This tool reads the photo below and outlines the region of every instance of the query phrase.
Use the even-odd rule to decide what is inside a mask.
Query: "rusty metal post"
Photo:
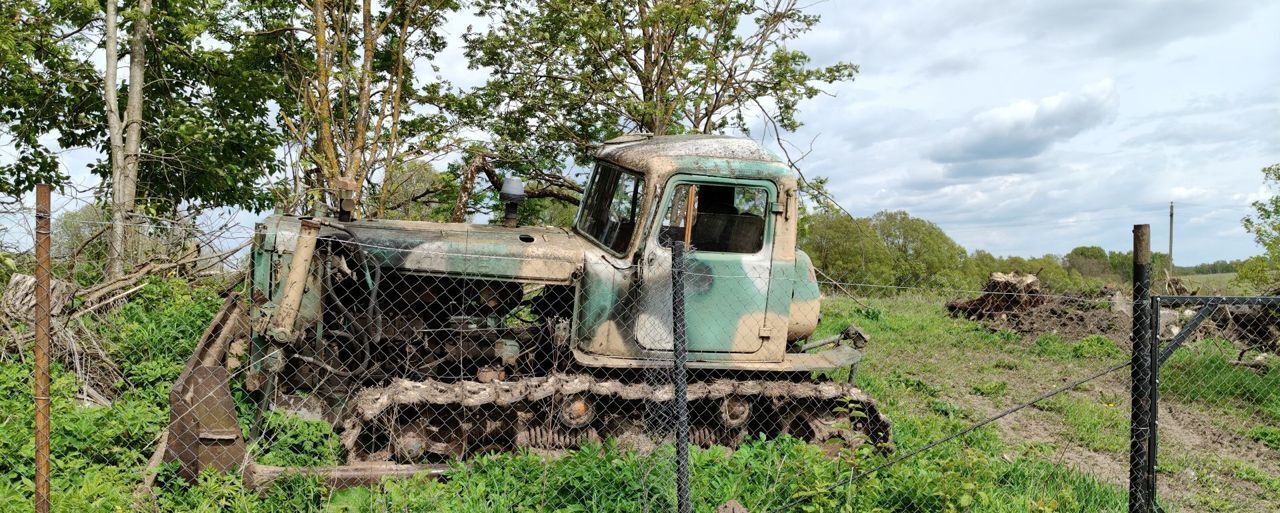
[[[1150,226],[1144,224],[1133,226],[1133,298],[1132,311],[1131,422],[1129,502],[1129,513],[1150,513],[1154,511],[1155,493],[1152,450],[1154,437],[1154,393],[1152,389],[1154,366],[1152,359],[1154,340],[1152,329],[1151,270]]]
[[[685,265],[685,242],[674,242],[672,246],[672,260],[671,264],[673,323],[673,368],[674,402],[676,418],[677,499],[678,513],[687,513],[691,512],[689,481],[689,419],[687,403],[687,335],[685,321],[684,281]]]
[[[34,318],[34,332],[35,336],[34,353],[35,366],[34,373],[35,474],[34,479],[34,505],[36,513],[48,513],[50,506],[50,387],[49,364],[50,324],[50,185],[41,184],[36,186],[36,219],[35,242],[36,264],[36,307]]]

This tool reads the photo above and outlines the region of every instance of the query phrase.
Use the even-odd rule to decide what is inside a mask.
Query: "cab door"
[[[701,359],[717,359],[713,353],[759,353],[765,338],[785,328],[770,326],[767,312],[773,251],[774,216],[770,214],[777,197],[776,185],[767,180],[733,180],[676,175],[667,185],[652,228],[647,235],[640,264],[643,278],[641,308],[636,320],[635,336],[644,349],[670,351],[672,346],[671,246],[674,240],[688,242],[693,251],[687,252],[685,281],[686,329],[689,352],[701,353]]]

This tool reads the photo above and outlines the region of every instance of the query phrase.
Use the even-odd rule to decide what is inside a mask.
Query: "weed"
[[[996,397],[1006,395],[1008,388],[1008,383],[1003,381],[994,381],[975,384],[972,388],[973,393],[979,395],[986,397]]]
[[[1246,433],[1248,437],[1265,445],[1275,450],[1280,451],[1280,428],[1269,426],[1255,426]]]
[[[771,511],[798,500],[802,511],[895,511],[909,505],[918,511],[1122,511],[1127,500],[1122,489],[1049,461],[1053,453],[1040,444],[1021,448],[1006,445],[993,428],[984,428],[854,483],[842,482],[853,472],[884,463],[884,457],[864,446],[840,459],[829,458],[819,447],[789,438],[749,440],[732,452],[719,449],[691,449],[694,510],[705,511],[736,498],[753,511]],[[205,473],[192,485],[177,477],[174,464],[165,465],[157,479],[157,497],[150,509],[166,512],[403,511],[488,512],[674,510],[672,448],[667,445],[641,455],[608,441],[551,457],[525,452],[484,456],[454,466],[442,482],[428,478],[390,479],[376,486],[333,491],[312,477],[284,477],[262,493],[245,488],[240,475]],[[152,280],[124,306],[96,323],[126,372],[122,395],[109,409],[77,406],[74,376],[56,367],[53,372],[55,509],[65,511],[130,511],[130,495],[153,442],[167,421],[167,388],[220,303],[213,292],[175,280]],[[894,439],[906,451],[968,427],[970,414],[942,397],[952,381],[931,381],[933,376],[955,370],[928,357],[941,354],[939,361],[962,362],[967,358],[991,358],[997,368],[1035,370],[1034,365],[998,356],[1018,340],[1016,334],[987,332],[976,323],[948,318],[937,298],[904,296],[878,301],[874,309],[860,309],[850,300],[824,302],[822,332],[833,335],[855,318],[880,349],[868,351],[858,382],[894,421]],[[264,436],[252,449],[259,462],[281,465],[321,465],[339,462],[340,446],[329,425],[269,412],[264,418]],[[31,428],[29,422],[0,422],[0,474],[0,504],[26,504],[31,492]],[[30,412],[29,364],[0,361],[0,419],[26,419]],[[237,388],[237,403],[243,418],[250,411],[246,396]],[[981,387],[994,393],[1000,386],[993,383]]]
[[[879,309],[872,306],[865,306],[863,307],[859,307],[854,310],[854,314],[864,319],[874,321],[878,321],[882,319],[883,312]]]
[[[250,448],[250,452],[256,454],[259,461],[264,464],[282,466],[319,466],[337,464],[339,457],[340,441],[328,422],[307,420],[291,415],[268,411],[264,416],[264,428],[262,438],[256,442],[256,446]]]
[[[929,402],[929,407],[932,412],[947,418],[968,418],[968,413],[961,408],[949,402],[940,399],[936,399]]]
[[[1066,359],[1071,357],[1071,348],[1063,338],[1055,334],[1045,334],[1036,339],[1030,349],[1030,353],[1040,356],[1062,359]]]
[[[906,375],[904,373],[895,370],[888,379],[890,386],[896,386],[919,392],[929,397],[938,397],[941,393],[941,389],[935,386],[929,384],[917,378]]]
[[[1127,412],[1113,404],[1060,395],[1036,404],[1036,408],[1045,411],[1060,414],[1066,429],[1067,438],[1093,450],[1116,453],[1124,453],[1128,448],[1128,423]]]
[[[998,359],[992,366],[997,369],[1013,371],[1014,370],[1018,370],[1019,365],[1016,361],[1007,359]]]
[[[1124,352],[1109,338],[1099,335],[1089,335],[1079,340],[1071,349],[1072,356],[1076,358],[1091,358],[1120,359],[1125,357]]]

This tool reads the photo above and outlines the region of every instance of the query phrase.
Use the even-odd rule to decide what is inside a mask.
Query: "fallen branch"
[[[205,260],[221,261],[235,254],[249,245],[249,240],[227,251],[209,255],[192,257],[174,261],[161,263],[156,260],[151,260],[132,273],[120,278],[97,286],[80,295],[84,304],[95,305],[102,302],[102,298],[114,293],[119,290],[130,287],[148,276],[165,272],[186,265]]]
[[[152,455],[142,473],[143,479],[135,489],[133,496],[136,505],[142,499],[149,498],[157,476],[157,469],[163,462],[168,443],[168,428],[161,432]]]
[[[137,291],[142,289],[145,285],[139,284],[128,290],[114,296],[108,299],[89,306],[83,307],[72,314],[71,319],[76,319],[105,305],[112,304],[124,298]]]

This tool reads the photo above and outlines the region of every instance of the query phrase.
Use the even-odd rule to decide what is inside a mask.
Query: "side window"
[[[600,243],[616,252],[623,252],[628,248],[635,230],[639,209],[644,203],[644,184],[641,175],[625,171],[618,167],[602,163],[598,166],[589,186],[581,208],[582,214],[578,223],[579,229]]]
[[[756,253],[763,247],[768,195],[766,189],[758,187],[736,186],[712,184],[680,184],[674,190],[670,205],[663,217],[659,237],[662,245],[669,247],[673,241],[689,241],[695,250],[711,252],[742,253]]]

